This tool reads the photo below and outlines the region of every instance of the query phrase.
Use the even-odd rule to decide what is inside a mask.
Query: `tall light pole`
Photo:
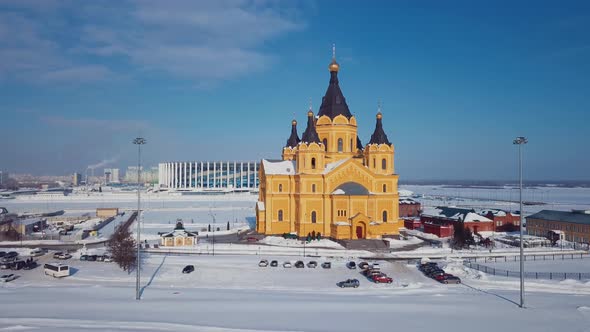
[[[140,196],[141,188],[140,186],[141,182],[141,146],[147,143],[146,139],[139,137],[133,140],[133,144],[138,145],[138,167],[137,180],[138,184],[137,191],[137,246],[136,271],[136,300],[140,300],[140,277],[141,279],[140,270],[140,251],[141,241],[140,234],[141,236],[140,227],[140,215],[141,211],[140,208],[140,204],[141,194]]]
[[[522,145],[528,143],[528,140],[524,137],[521,136],[516,138],[513,142],[514,145],[518,145],[519,155],[519,195],[520,209],[519,213],[520,217],[520,277],[520,307],[524,309],[524,269],[523,236],[523,207],[522,190],[523,186],[522,165]]]
[[[210,211],[209,212],[213,220],[213,227],[212,244],[212,254],[214,257],[215,253],[215,249],[214,251],[215,245],[215,231],[216,221],[215,216],[210,207]]]

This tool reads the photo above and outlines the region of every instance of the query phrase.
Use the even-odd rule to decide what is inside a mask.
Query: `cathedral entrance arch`
[[[365,231],[363,226],[361,225],[357,225],[356,228],[356,236],[358,239],[362,239],[365,238]]]

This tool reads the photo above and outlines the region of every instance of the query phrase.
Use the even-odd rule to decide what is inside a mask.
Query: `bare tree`
[[[113,259],[124,271],[131,272],[136,263],[137,256],[136,255],[136,243],[131,234],[127,228],[120,228],[112,235],[108,245],[110,250],[112,254]]]

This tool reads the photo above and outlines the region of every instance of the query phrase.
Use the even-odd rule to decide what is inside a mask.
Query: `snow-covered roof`
[[[323,173],[326,174],[330,173],[333,170],[344,163],[350,159],[351,158],[346,158],[338,161],[326,164],[326,166]]]
[[[418,202],[410,198],[400,198],[399,203],[400,204],[419,204]]]
[[[502,217],[503,217],[507,215],[506,211],[501,210],[497,209],[486,209],[479,212],[483,215],[491,214],[495,216]]]
[[[334,195],[343,195],[345,194],[344,190],[340,189],[337,189],[331,193]]]
[[[264,211],[265,209],[265,203],[261,201],[258,201],[257,203],[257,207],[259,211]]]
[[[424,207],[422,215],[443,218],[454,220],[466,222],[489,222],[493,221],[488,218],[478,214],[474,210],[449,207]]]
[[[480,215],[476,213],[470,212],[464,216],[463,222],[489,222],[493,221],[488,218]]]
[[[264,169],[266,174],[275,175],[295,175],[296,169],[296,162],[291,160],[279,161],[272,161],[264,159],[262,161]]]
[[[196,234],[191,232],[189,232],[183,229],[175,229],[174,231],[167,233],[163,233],[159,235],[162,237],[180,237],[178,236],[185,237],[196,237]]]

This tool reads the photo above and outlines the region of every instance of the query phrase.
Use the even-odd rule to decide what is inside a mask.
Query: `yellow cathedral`
[[[385,235],[395,235],[402,224],[399,215],[398,177],[394,167],[394,146],[388,139],[382,127],[382,115],[379,111],[376,116],[376,126],[369,142],[363,147],[357,133],[357,120],[351,113],[340,88],[338,78],[339,66],[334,57],[329,65],[330,82],[316,117],[310,107],[307,117],[307,124],[300,140],[297,131],[297,122],[293,119],[291,134],[282,152],[282,160],[262,160],[259,172],[259,197],[256,207],[257,233],[269,235],[295,234],[300,237],[314,234],[335,239],[378,239]]]

